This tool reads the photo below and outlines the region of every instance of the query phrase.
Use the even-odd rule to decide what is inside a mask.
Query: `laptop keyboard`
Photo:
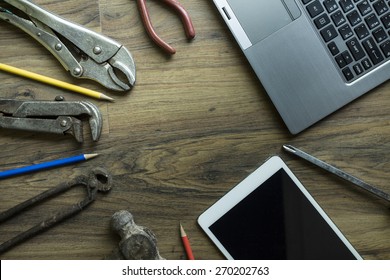
[[[390,0],[301,0],[305,6],[308,14],[311,18],[314,25],[328,49],[340,71],[340,72],[347,82],[351,82],[371,71],[390,59]]]

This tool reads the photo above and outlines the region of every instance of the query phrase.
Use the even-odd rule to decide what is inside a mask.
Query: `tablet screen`
[[[209,228],[234,259],[269,259],[317,259],[356,259],[348,248],[294,182],[282,168],[274,174],[216,221]]]

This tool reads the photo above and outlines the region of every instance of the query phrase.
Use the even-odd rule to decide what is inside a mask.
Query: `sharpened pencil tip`
[[[185,237],[186,236],[186,232],[185,232],[183,227],[181,223],[179,223],[180,225],[180,229],[181,237]]]
[[[108,96],[101,93],[100,98],[100,99],[105,100],[112,102],[116,102],[114,101],[116,100]]]
[[[91,159],[98,156],[98,154],[84,154],[84,156],[86,160]]]

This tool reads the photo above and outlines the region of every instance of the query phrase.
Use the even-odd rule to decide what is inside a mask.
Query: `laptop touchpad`
[[[268,36],[299,17],[301,13],[294,0],[227,0],[232,10],[245,31],[252,45]]]

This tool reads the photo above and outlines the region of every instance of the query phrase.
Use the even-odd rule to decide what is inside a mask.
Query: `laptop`
[[[390,77],[390,35],[390,0],[213,0],[270,98],[291,133],[296,134],[304,130],[330,114],[384,82]]]

